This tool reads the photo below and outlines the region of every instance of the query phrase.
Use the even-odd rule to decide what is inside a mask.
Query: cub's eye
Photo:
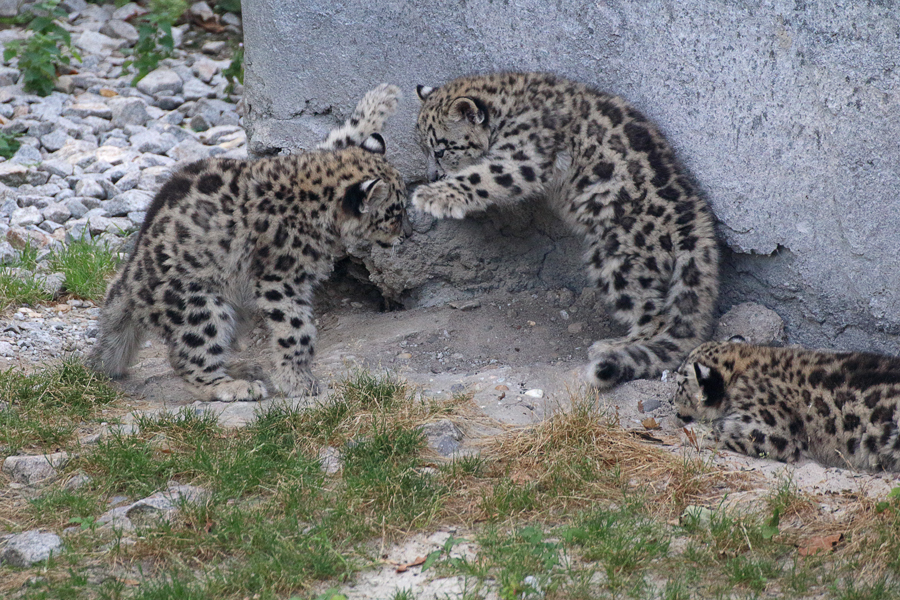
[[[435,150],[434,152],[434,156],[436,159],[440,159],[444,156],[445,150],[443,149],[439,149],[441,150]]]

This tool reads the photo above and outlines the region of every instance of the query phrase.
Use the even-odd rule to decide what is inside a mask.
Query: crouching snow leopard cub
[[[417,87],[422,104],[416,128],[429,159],[429,179],[435,182],[417,188],[412,197],[413,206],[437,217],[461,218],[492,205],[508,205],[532,196],[544,196],[562,219],[586,239],[588,274],[608,299],[615,317],[630,326],[626,337],[593,344],[587,379],[603,389],[632,378],[656,377],[665,369],[675,369],[687,353],[707,338],[718,290],[718,252],[711,213],[677,163],[672,150],[655,126],[625,100],[549,74],[531,73],[504,73],[460,78],[437,88]]]
[[[737,343],[710,342],[702,345],[691,353],[676,374],[678,387],[674,403],[680,418],[688,423],[695,420],[711,423],[715,436],[729,450],[756,456],[765,455],[781,461],[795,460],[804,455],[827,466],[848,467],[869,470],[900,471],[900,358],[860,353],[833,353],[792,348],[776,348]]]
[[[232,346],[254,316],[260,316],[268,327],[270,379],[280,392],[289,395],[318,390],[310,369],[315,335],[311,305],[314,285],[328,275],[341,245],[367,240],[387,246],[400,241],[407,192],[399,173],[383,159],[384,141],[379,134],[385,119],[396,110],[399,88],[383,85],[367,93],[344,126],[332,132],[318,151],[251,161],[210,159],[192,163],[174,174],[156,196],[149,209],[134,250],[110,286],[100,320],[100,336],[91,357],[92,366],[114,378],[124,376],[146,332],[153,329],[164,337],[173,369],[208,398],[225,401],[258,399],[268,394],[263,382],[232,378],[226,371]]]

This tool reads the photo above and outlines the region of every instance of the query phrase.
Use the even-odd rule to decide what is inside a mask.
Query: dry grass
[[[715,468],[697,453],[689,450],[679,454],[662,449],[667,440],[623,429],[616,415],[599,405],[596,394],[587,391],[573,394],[570,410],[558,412],[537,426],[512,430],[483,442],[483,455],[491,461],[491,475],[506,474],[515,484],[529,484],[541,494],[541,512],[565,514],[599,501],[625,502],[638,497],[663,518],[678,514],[689,503],[715,504],[727,489],[740,489],[746,478],[739,473],[727,473]]]

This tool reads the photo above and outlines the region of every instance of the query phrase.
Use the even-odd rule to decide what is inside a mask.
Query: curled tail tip
[[[585,380],[593,387],[601,390],[610,389],[619,383],[621,379],[621,369],[617,362],[611,358],[603,358],[590,362],[585,370]]]

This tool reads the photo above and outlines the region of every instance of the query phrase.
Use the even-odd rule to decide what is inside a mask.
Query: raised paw
[[[467,212],[466,208],[458,203],[456,195],[439,181],[437,183],[421,186],[414,191],[412,198],[412,204],[414,208],[438,218],[448,218],[463,219]]]
[[[381,123],[396,111],[401,95],[401,91],[398,86],[384,83],[366,93],[357,106],[356,111],[360,117],[374,117],[376,114]]]
[[[216,384],[212,399],[224,402],[249,401],[258,401],[267,395],[267,391],[265,386],[261,381],[231,380]]]

